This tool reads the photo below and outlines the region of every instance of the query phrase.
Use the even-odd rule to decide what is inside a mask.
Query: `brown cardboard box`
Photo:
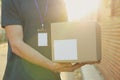
[[[98,22],[90,21],[79,21],[77,22],[69,22],[53,23],[51,25],[51,40],[52,46],[51,44],[52,48],[52,60],[56,62],[79,62],[84,63],[99,62],[101,59],[101,37],[100,26],[96,23]]]

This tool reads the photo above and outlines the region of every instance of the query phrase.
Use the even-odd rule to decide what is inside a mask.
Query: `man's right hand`
[[[86,64],[82,63],[74,63],[76,64],[68,63],[53,63],[53,65],[51,67],[52,71],[57,72],[71,72],[83,66],[84,65]]]

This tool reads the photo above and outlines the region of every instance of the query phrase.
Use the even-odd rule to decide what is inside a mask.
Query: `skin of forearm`
[[[53,69],[53,65],[52,61],[51,61],[45,57],[40,53],[27,44],[23,41],[23,30],[21,25],[10,25],[5,27],[6,33],[6,35],[9,41],[13,52],[18,56],[34,64],[47,68],[51,70]]]

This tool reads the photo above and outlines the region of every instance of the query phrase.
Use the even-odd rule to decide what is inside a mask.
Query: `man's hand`
[[[51,69],[55,72],[71,72],[83,66],[84,65],[86,64],[82,63],[74,63],[76,64],[68,63],[53,63],[52,67],[51,65],[52,68]]]

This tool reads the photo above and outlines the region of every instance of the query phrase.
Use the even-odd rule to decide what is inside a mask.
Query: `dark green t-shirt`
[[[51,43],[50,34],[50,24],[56,22],[66,21],[67,19],[65,7],[64,0],[48,0],[48,8],[46,14],[46,16],[44,16],[45,9],[47,0],[38,0],[38,3],[40,11],[44,21],[45,28],[48,34],[48,46],[44,47],[39,47],[38,44],[38,34],[37,29],[40,28],[41,24],[38,11],[34,2],[34,0],[2,0],[2,27],[4,27],[8,25],[22,25],[23,27],[24,42],[31,46],[33,48],[40,52],[41,54],[50,59],[51,59],[51,46],[50,41]],[[45,68],[32,64],[31,63],[24,60],[14,54],[13,53],[9,44],[8,51],[8,57],[6,69],[5,74],[3,80],[61,80],[59,74],[60,73],[55,73]]]

